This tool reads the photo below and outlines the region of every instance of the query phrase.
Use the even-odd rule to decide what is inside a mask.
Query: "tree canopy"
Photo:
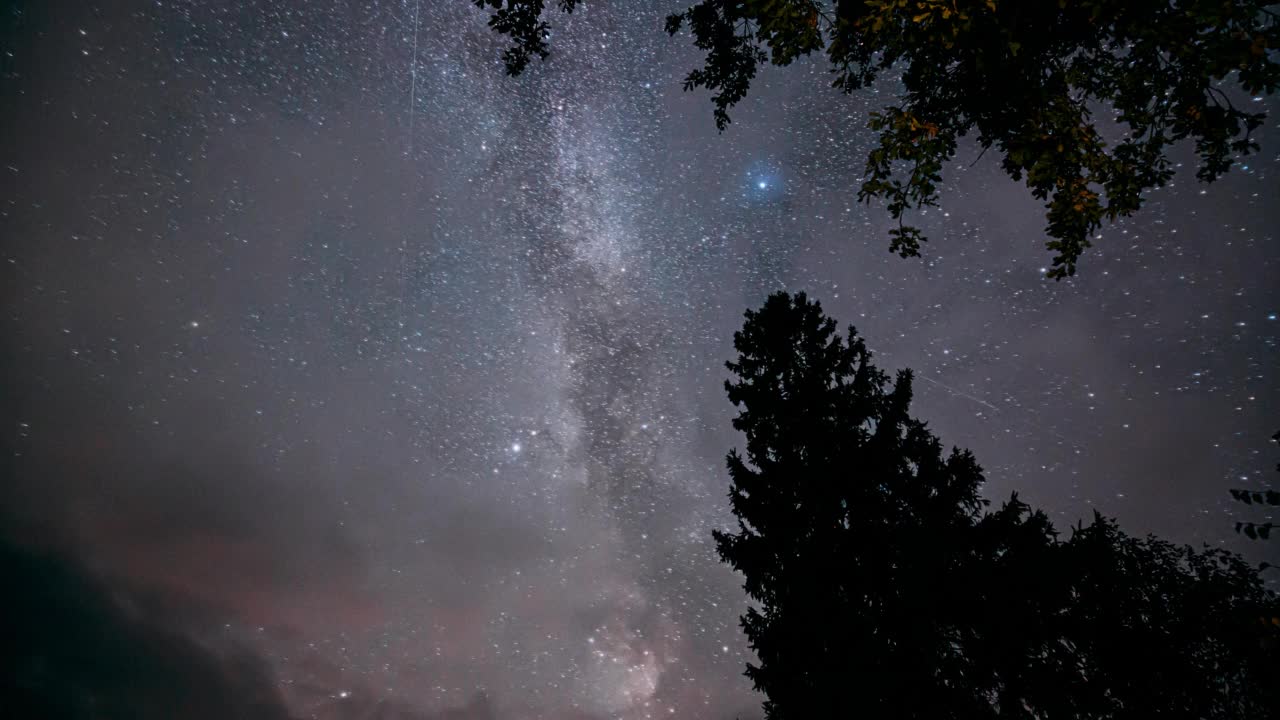
[[[860,200],[883,200],[898,226],[891,230],[890,249],[905,257],[919,255],[924,233],[905,221],[908,211],[938,204],[943,167],[955,157],[959,139],[972,134],[983,152],[995,147],[1005,172],[1046,203],[1048,247],[1054,254],[1050,278],[1070,277],[1103,222],[1134,214],[1142,205],[1145,191],[1165,185],[1175,174],[1169,147],[1184,139],[1194,144],[1200,181],[1214,181],[1242,157],[1259,149],[1251,134],[1265,121],[1265,112],[1241,108],[1240,100],[1274,92],[1280,82],[1280,24],[1272,3],[1262,0],[742,0],[704,0],[667,19],[666,30],[673,35],[687,28],[706,61],[687,75],[684,86],[711,90],[717,126],[727,128],[730,109],[746,96],[761,64],[785,66],[806,55],[826,55],[836,88],[848,93],[868,86],[884,74],[901,80],[898,98],[868,119],[879,141],[866,157]],[[490,26],[513,41],[503,56],[509,73],[522,73],[533,56],[547,57],[549,23],[542,18],[545,0],[471,0],[478,6],[492,8]],[[573,12],[579,0],[557,0],[561,11]]]
[[[1154,537],[1132,538],[1100,515],[1061,539],[1045,514],[1013,497],[994,512],[980,493],[984,475],[971,452],[944,448],[925,423],[910,416],[912,374],[902,370],[892,381],[871,362],[871,354],[852,326],[843,337],[815,301],[778,292],[747,317],[734,339],[738,357],[729,363],[728,397],[739,410],[733,426],[745,435],[745,453],[729,452],[730,500],[738,528],[714,533],[720,557],[743,575],[751,602],[741,624],[758,659],[745,673],[763,694],[769,720],[859,714],[888,718],[1271,718],[1280,704],[1280,599],[1265,589],[1255,568],[1227,550],[1180,547]]]

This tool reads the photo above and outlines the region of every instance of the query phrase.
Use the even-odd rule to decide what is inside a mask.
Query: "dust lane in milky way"
[[[933,238],[922,261],[889,255],[882,209],[856,204],[869,110],[889,100],[894,86],[844,97],[817,63],[764,73],[724,134],[716,133],[706,96],[679,90],[697,55],[661,31],[662,18],[681,3],[593,3],[555,24],[552,58],[515,79],[503,76],[500,45],[470,2],[116,2],[66,7],[19,1],[21,23],[5,27],[0,195],[3,260],[6,481],[0,500],[10,540],[148,610],[117,622],[126,638],[174,637],[192,686],[210,695],[277,693],[254,710],[259,716],[540,718],[757,717],[758,701],[740,672],[750,657],[736,625],[745,602],[737,579],[716,561],[709,531],[728,524],[723,454],[737,442],[721,386],[740,314],[775,289],[807,290],[867,337],[883,368],[919,371],[916,410],[946,442],[972,448],[986,469],[992,498],[1015,489],[1066,525],[1100,507],[1134,532],[1155,531],[1181,541],[1235,544],[1227,488],[1272,480],[1266,440],[1280,416],[1278,250],[1273,151],[1206,188],[1185,173],[1132,220],[1105,230],[1072,282],[1045,282],[1041,209],[989,159],[949,168],[942,207],[923,216]],[[1274,122],[1259,139],[1276,147]]]

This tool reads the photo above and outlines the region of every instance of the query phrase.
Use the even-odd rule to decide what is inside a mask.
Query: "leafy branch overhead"
[[[1260,491],[1253,491],[1233,489],[1230,492],[1234,499],[1245,504],[1273,505],[1280,505],[1280,492],[1272,490]]]
[[[1280,506],[1280,491],[1269,489],[1265,490],[1231,489],[1230,494],[1235,501],[1248,505]],[[1251,539],[1269,539],[1272,530],[1280,527],[1274,523],[1270,522],[1263,523],[1239,521],[1235,525],[1236,533],[1242,533]],[[1280,444],[1280,431],[1271,437],[1274,442]],[[1280,464],[1277,464],[1277,470],[1280,471]]]
[[[489,27],[500,34],[509,36],[513,44],[503,52],[503,59],[509,75],[520,75],[535,54],[540,59],[546,59],[549,55],[548,39],[550,28],[549,23],[541,19],[545,6],[545,0],[502,0],[471,0],[479,9],[493,8],[488,23]],[[559,0],[558,7],[562,12],[572,13],[579,0]]]
[[[706,61],[687,75],[684,87],[711,90],[717,124],[723,131],[730,123],[729,110],[745,96],[761,64],[784,65],[819,52],[830,62],[834,86],[848,93],[866,87],[883,75],[901,80],[898,99],[868,120],[880,140],[867,156],[860,200],[882,199],[897,223],[890,248],[903,256],[918,255],[925,235],[904,221],[908,211],[937,204],[943,167],[954,158],[958,139],[972,134],[983,150],[997,149],[1005,172],[1046,203],[1048,248],[1055,253],[1050,277],[1069,277],[1104,221],[1130,216],[1142,206],[1144,192],[1164,185],[1174,176],[1168,148],[1183,139],[1194,144],[1200,181],[1213,181],[1258,147],[1251,134],[1263,124],[1266,113],[1240,108],[1239,98],[1274,93],[1280,80],[1280,32],[1271,3],[1257,0],[704,0],[667,19],[666,30],[673,35],[687,28]],[[531,55],[547,56],[541,0],[473,0],[497,9],[489,25],[514,40],[505,57],[509,73],[520,73]],[[561,0],[560,7],[571,12],[577,1]]]

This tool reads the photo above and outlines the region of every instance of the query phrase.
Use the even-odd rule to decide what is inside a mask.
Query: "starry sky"
[[[884,209],[856,203],[871,111],[893,98],[894,78],[850,97],[832,90],[821,62],[764,70],[724,134],[716,132],[707,95],[681,91],[681,77],[700,60],[687,38],[667,38],[661,20],[683,2],[594,2],[554,24],[552,57],[509,79],[485,15],[463,0],[7,2],[0,34],[0,267],[4,556],[26,580],[6,589],[14,621],[57,646],[93,649],[100,661],[163,668],[123,690],[92,671],[50,665],[54,684],[135,707],[161,707],[168,693],[195,699],[185,717],[534,719],[757,718],[759,702],[740,673],[750,656],[736,624],[746,604],[737,578],[717,561],[709,531],[729,524],[723,455],[738,442],[722,387],[741,313],[777,289],[805,290],[866,337],[883,369],[918,371],[915,410],[945,442],[974,450],[994,500],[1016,490],[1066,528],[1099,508],[1131,532],[1235,548],[1260,561],[1277,548],[1238,539],[1228,488],[1274,485],[1276,454],[1267,440],[1280,424],[1280,123],[1267,121],[1260,152],[1213,186],[1198,185],[1186,147],[1175,152],[1188,166],[1135,217],[1104,229],[1073,280],[1046,281],[1042,207],[970,145],[947,171],[941,206],[916,217],[932,238],[921,260],[890,255]],[[1273,99],[1240,99],[1276,111]]]

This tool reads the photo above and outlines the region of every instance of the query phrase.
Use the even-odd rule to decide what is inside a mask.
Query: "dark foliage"
[[[997,149],[1005,172],[1046,202],[1048,248],[1055,253],[1050,277],[1068,277],[1103,222],[1135,213],[1148,190],[1165,185],[1174,174],[1168,146],[1184,139],[1192,142],[1199,158],[1198,179],[1212,181],[1257,147],[1250,134],[1264,123],[1265,113],[1239,108],[1241,96],[1274,92],[1280,82],[1280,27],[1271,3],[1262,0],[834,0],[704,0],[666,20],[672,35],[687,27],[706,62],[686,76],[685,89],[704,87],[712,92],[717,125],[723,130],[729,122],[728,110],[745,96],[761,63],[784,66],[805,55],[825,53],[838,89],[848,92],[864,88],[886,73],[902,80],[899,98],[869,119],[880,140],[866,159],[866,174],[858,196],[863,200],[883,199],[899,226],[892,231],[891,250],[905,256],[919,255],[923,233],[903,221],[908,210],[936,204],[942,169],[955,155],[958,139],[972,133],[983,150]],[[540,19],[541,0],[475,0],[499,8],[489,24],[515,41],[506,58],[509,72],[521,72],[531,54],[546,56],[546,23]]]
[[[737,531],[714,533],[721,557],[742,574],[752,602],[741,623],[759,661],[747,669],[771,719],[843,716],[853,711],[871,718],[1271,718],[1280,704],[1276,643],[1280,638],[1280,601],[1263,587],[1256,571],[1232,553],[1175,546],[1155,538],[1130,538],[1101,516],[1061,541],[1047,518],[1014,497],[993,513],[980,495],[983,474],[970,452],[944,449],[924,423],[910,416],[911,374],[903,370],[893,382],[872,364],[869,351],[851,327],[843,338],[815,301],[780,293],[746,316],[726,388],[739,413],[733,425],[746,436],[745,454],[729,453],[732,510],[739,520]]]
[[[550,24],[541,19],[546,0],[504,0],[471,0],[479,8],[493,8],[488,25],[495,31],[512,39],[512,45],[502,53],[508,75],[518,75],[525,69],[534,55],[544,60],[550,53],[546,40],[549,36]],[[558,6],[562,12],[571,13],[579,0],[559,0]]]
[[[1271,489],[1261,491],[1242,489],[1230,489],[1230,493],[1234,500],[1249,505],[1259,505],[1280,506],[1280,492]],[[1236,523],[1235,527],[1236,533],[1242,533],[1251,539],[1270,539],[1272,530],[1278,527],[1275,523],[1269,522],[1262,523],[1241,521]],[[1271,437],[1274,442],[1280,445],[1280,431]],[[1277,463],[1277,471],[1280,471],[1280,463]]]

